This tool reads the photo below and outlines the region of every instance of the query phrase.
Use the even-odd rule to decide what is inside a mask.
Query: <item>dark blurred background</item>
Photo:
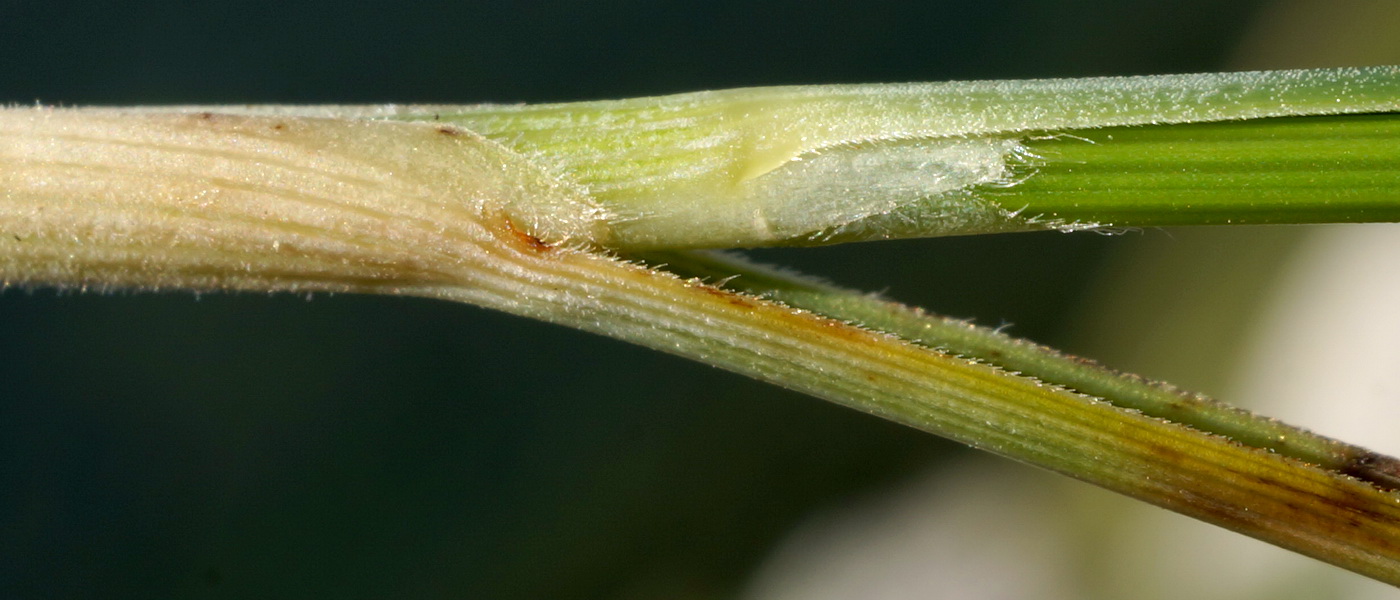
[[[347,296],[88,294],[12,289],[0,294],[0,598],[266,597],[717,598],[731,596],[774,543],[801,519],[966,450],[936,438],[693,363],[597,337],[465,306],[415,300]],[[501,102],[593,99],[753,85],[1138,74],[1222,69],[1262,2],[1091,0],[584,2],[133,3],[0,0],[0,101],[15,104]],[[1116,246],[1131,237],[1048,234],[897,242],[758,253],[763,258],[904,301],[1074,350],[1067,321]]]

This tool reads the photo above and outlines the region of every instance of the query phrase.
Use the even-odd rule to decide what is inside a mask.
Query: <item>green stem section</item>
[[[1230,223],[1301,223],[1400,220],[1400,67],[1366,68],[1097,79],[744,89],[641,99],[549,105],[403,108],[393,118],[436,119],[459,123],[556,168],[561,177],[579,183],[615,215],[599,245],[624,251],[824,244],[881,239],[1058,229]]]
[[[1026,216],[1066,222],[1094,222],[1120,227],[1184,225],[1400,221],[1400,114],[1260,119],[1234,122],[1073,130],[1024,142],[1032,154],[1019,168],[1021,182],[1007,190],[986,190],[987,197]]]
[[[1166,384],[1111,370],[1092,361],[1066,355],[1050,348],[962,321],[936,315],[867,294],[839,288],[785,271],[767,268],[730,254],[695,252],[650,253],[643,258],[679,275],[723,282],[725,288],[769,298],[791,306],[897,336],[930,348],[970,358],[1026,377],[1104,399],[1114,405],[1173,422],[1368,481],[1386,489],[1400,490],[1400,460],[1351,445]]]

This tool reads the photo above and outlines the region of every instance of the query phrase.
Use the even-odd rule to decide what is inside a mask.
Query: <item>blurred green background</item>
[[[250,597],[711,598],[731,596],[780,538],[813,510],[826,510],[966,451],[942,440],[706,367],[609,340],[469,307],[427,301],[349,296],[92,294],[12,289],[0,295],[0,598]],[[148,3],[0,1],[0,101],[16,104],[499,102],[595,99],[753,85],[1074,76],[1202,71],[1226,68],[1265,2],[1094,0],[571,2]],[[882,243],[754,254],[859,288],[1073,350],[1097,348],[1071,331],[1102,274],[1130,276],[1145,267],[1110,254],[1145,237],[1047,234]]]

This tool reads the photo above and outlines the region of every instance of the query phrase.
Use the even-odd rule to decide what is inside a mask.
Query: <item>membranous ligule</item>
[[[981,137],[922,140],[872,141],[844,144],[803,153],[764,172],[748,171],[747,176],[713,179],[707,184],[678,185],[664,192],[669,211],[651,214],[623,215],[612,227],[613,234],[636,247],[656,247],[682,236],[702,245],[739,246],[836,242],[859,228],[863,238],[899,237],[900,226],[916,223],[928,228],[937,219],[937,229],[967,231],[1015,230],[1024,227],[995,204],[979,201],[967,192],[976,186],[1009,181],[1012,175],[1007,157],[1015,154],[1018,146],[1015,140]]]
[[[841,145],[806,153],[770,171],[740,183],[738,195],[754,211],[750,237],[757,240],[823,242],[836,241],[859,229],[863,236],[881,237],[879,222],[890,236],[895,238],[902,225],[917,222],[943,230],[976,231],[1005,231],[1025,228],[1013,216],[992,203],[979,201],[969,192],[978,186],[1011,183],[1014,177],[1009,158],[1019,156],[1020,144],[1016,140],[992,137],[875,141]]]

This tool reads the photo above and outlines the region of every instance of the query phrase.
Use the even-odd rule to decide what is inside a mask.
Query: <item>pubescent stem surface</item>
[[[1400,490],[1400,459],[1367,450],[1167,384],[1116,371],[1094,362],[964,321],[929,313],[866,293],[844,289],[781,269],[759,265],[735,254],[694,251],[649,253],[638,257],[684,277],[699,278],[727,289],[771,299],[797,309],[806,310],[885,333],[934,349],[975,360],[1045,383],[1094,396],[1118,406],[1177,423],[1367,481],[1387,490]]]
[[[1066,231],[1188,224],[1400,221],[1400,125],[1400,66],[1309,70],[1046,80],[750,88],[632,99],[537,105],[211,107],[183,109],[252,114],[431,121],[465,127],[528,157],[562,183],[578,187],[596,204],[587,240],[595,246],[630,252],[671,249],[817,245],[857,241],[1052,229]],[[536,210],[517,219],[545,239],[557,241],[580,234],[577,211]]]
[[[456,122],[528,155],[589,190],[614,216],[600,245],[621,250],[813,245],[884,239],[1056,229],[1064,231],[1166,225],[1252,223],[1387,222],[1400,218],[1400,83],[1400,67],[1028,81],[757,88],[627,100],[532,106],[393,107],[391,117]]]
[[[1130,383],[1118,390],[1055,356],[982,336],[929,342],[897,309],[856,318],[824,292],[805,310],[627,262],[610,253],[624,249],[759,243],[826,243],[884,219],[862,239],[1074,226],[1007,208],[978,193],[989,184],[1014,193],[1021,167],[1042,169],[1047,184],[1076,174],[1035,163],[1110,146],[1047,136],[1049,130],[1172,123],[1397,110],[1400,69],[1384,68],[1091,80],[763,89],[559,107],[514,122],[546,126],[607,152],[655,152],[662,144],[699,153],[641,165],[670,176],[622,181],[617,197],[587,175],[638,175],[636,164],[607,162],[564,144],[530,146],[530,131],[482,127],[490,139],[460,125],[371,120],[416,115],[400,109],[247,107],[200,111],[0,109],[0,279],[5,285],[89,288],[356,292],[419,296],[465,302],[592,331],[706,362],[1062,473],[1287,547],[1393,584],[1400,584],[1400,497],[1379,473],[1347,466],[1390,465],[1389,458],[1358,455],[1321,437],[1289,441],[1294,429],[1232,428],[1230,410],[1177,413],[1170,400]],[[1039,374],[1025,377],[971,356],[988,341],[1009,367]],[[705,118],[682,126],[663,118],[670,109],[699,110]],[[920,205],[929,185],[946,195],[950,207]],[[1229,129],[1232,138],[1267,150],[1268,140]],[[1345,192],[1350,180],[1336,179],[1313,198]],[[1167,411],[1151,414],[1131,401],[1164,402]],[[925,124],[910,137],[897,130],[920,119]],[[718,146],[694,145],[696,139],[730,140]],[[1179,146],[1148,140],[1140,143],[1172,151]]]

